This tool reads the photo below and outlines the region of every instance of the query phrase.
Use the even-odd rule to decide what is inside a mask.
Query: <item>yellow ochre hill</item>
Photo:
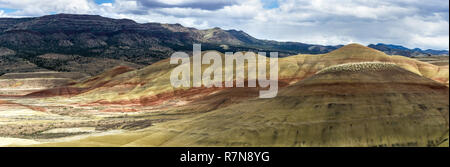
[[[349,44],[342,47],[336,50],[327,53],[327,55],[332,56],[344,56],[350,58],[356,57],[360,58],[370,56],[383,56],[387,55],[385,53],[375,49],[367,47],[363,45],[355,43],[351,44]]]

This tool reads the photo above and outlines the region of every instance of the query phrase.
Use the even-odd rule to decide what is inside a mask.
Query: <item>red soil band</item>
[[[175,99],[175,98],[182,99],[190,100],[190,101],[207,97],[209,95],[214,92],[236,88],[237,87],[230,87],[232,88],[224,87],[219,88],[215,87],[208,88],[204,87],[197,88],[192,88],[185,90],[176,90],[172,92],[168,92],[159,94],[152,96],[145,96],[138,99],[129,100],[111,101],[113,102],[102,100],[97,101],[87,104],[87,106],[94,105],[133,105],[138,105],[149,106],[158,105],[168,100]],[[295,79],[284,79],[278,81],[279,88],[288,86],[290,81]],[[245,91],[229,91],[228,97],[238,96],[242,93],[249,93]],[[253,89],[257,91],[262,88],[256,87],[245,87],[237,89]],[[254,95],[250,95],[252,96],[247,97],[254,97]]]
[[[25,107],[35,111],[46,112],[46,109],[41,107],[35,106],[31,106],[18,103],[15,103],[7,101],[0,100],[0,105],[13,105]]]
[[[36,98],[44,97],[63,96],[72,96],[80,94],[89,90],[91,89],[87,88],[66,87],[61,87],[57,88],[53,88],[35,92],[25,95],[25,97],[29,97]]]
[[[137,112],[138,110],[130,108],[125,108],[127,109],[106,109],[99,111],[102,112]]]

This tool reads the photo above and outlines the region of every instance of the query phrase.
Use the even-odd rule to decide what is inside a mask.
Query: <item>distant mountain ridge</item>
[[[45,51],[51,49],[56,49],[64,51],[70,51],[76,49],[98,49],[89,53],[101,54],[105,51],[117,51],[109,47],[127,46],[131,49],[141,50],[141,47],[157,46],[162,48],[152,48],[150,53],[156,54],[159,51],[191,49],[193,43],[200,42],[220,49],[219,44],[224,44],[239,48],[258,50],[265,49],[287,53],[325,53],[338,48],[335,46],[327,46],[306,44],[294,42],[280,42],[265,40],[261,40],[254,38],[242,31],[230,30],[223,30],[219,28],[200,30],[193,28],[184,27],[179,24],[171,24],[149,23],[140,24],[128,19],[113,19],[95,15],[56,14],[33,18],[21,18],[17,19],[7,18],[0,18],[0,37],[1,45],[10,49],[32,47],[37,51]],[[321,49],[314,49],[310,46],[314,46]],[[143,51],[136,51],[140,53],[148,53]]]
[[[131,66],[137,69],[168,57],[175,51],[192,51],[192,43],[202,43],[202,50],[216,50],[221,52],[252,51],[279,52],[279,56],[287,56],[302,53],[320,54],[334,50],[340,46],[327,46],[290,42],[281,42],[256,39],[242,31],[230,30],[224,30],[217,28],[202,30],[186,27],[176,24],[145,23],[141,24],[129,19],[115,19],[94,15],[55,14],[40,17],[26,18],[0,18],[0,54],[9,56],[0,56],[0,66],[7,67],[21,64],[27,68],[15,67],[8,70],[4,68],[0,69],[0,74],[7,72],[24,72],[45,69],[60,71],[69,71],[86,72],[79,68],[82,64],[93,63],[99,65],[94,61],[103,61],[100,66],[91,69],[86,73],[94,75],[114,66],[136,64]],[[73,57],[69,60],[65,59],[47,59],[41,56],[47,54],[56,54],[67,55],[59,57]],[[105,63],[105,60],[109,61],[114,63]]]
[[[384,52],[387,54],[392,55],[400,55],[409,57],[414,56],[420,56],[439,55],[449,55],[449,51],[447,50],[437,50],[429,49],[423,50],[419,48],[410,49],[399,45],[387,44],[380,43],[376,44],[371,44],[367,46]]]
[[[94,75],[112,67],[122,65],[139,68],[169,57],[174,51],[192,51],[192,43],[202,43],[202,50],[216,50],[220,52],[253,51],[278,52],[280,57],[300,54],[324,54],[342,47],[344,45],[329,46],[309,44],[297,42],[280,42],[272,40],[263,40],[255,38],[242,31],[234,30],[224,30],[219,27],[203,30],[187,27],[177,24],[145,23],[141,24],[129,19],[115,19],[94,15],[56,14],[39,17],[27,18],[0,18],[0,66],[5,68],[0,68],[0,74],[7,72],[20,72],[48,70],[78,72]],[[389,54],[393,50],[388,47],[378,47],[377,49]],[[425,50],[429,53],[441,53],[441,52]],[[401,51],[402,56],[411,52]],[[45,56],[49,54],[58,56]]]

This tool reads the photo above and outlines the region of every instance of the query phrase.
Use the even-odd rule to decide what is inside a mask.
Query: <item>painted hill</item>
[[[299,55],[282,58],[279,59],[279,85],[287,85],[298,82],[313,75],[319,71],[327,67],[340,64],[360,62],[382,62],[393,63],[403,68],[425,77],[442,83],[448,85],[448,68],[434,65],[401,56],[389,56],[379,51],[357,44],[350,44],[327,54],[319,55]],[[168,60],[163,60],[139,70],[128,72],[112,77],[102,79],[100,75],[96,78],[107,82],[100,87],[92,89],[88,92],[79,95],[75,98],[84,103],[98,103],[107,104],[118,103],[151,104],[155,101],[167,100],[171,97],[182,96],[183,92],[188,93],[195,90],[174,90],[170,84],[170,73],[176,65],[170,65]],[[79,87],[87,88],[88,86],[76,85]],[[210,92],[206,91],[205,97]],[[209,66],[204,65],[203,69]],[[218,92],[223,90],[214,90]]]
[[[448,109],[449,88],[439,83],[416,74],[391,63],[370,63],[353,63],[329,67],[308,78],[282,89],[277,97],[270,99],[251,99],[206,113],[195,117],[161,123],[138,132],[131,132],[122,134],[88,138],[71,142],[51,144],[53,146],[94,146],[98,145],[107,146],[435,146],[445,144],[443,137],[448,136]]]
[[[341,66],[335,70],[322,72],[282,90],[276,98],[266,100],[258,99],[218,110],[179,124],[167,124],[163,127],[170,128],[183,127],[169,139],[159,144],[184,146],[191,145],[254,146],[392,146],[425,146],[439,143],[440,137],[448,131],[448,88],[436,82],[405,70],[395,65],[375,64],[361,64],[358,69],[358,64],[350,64]],[[151,143],[153,136],[150,135],[129,145]],[[161,136],[156,135],[155,139]]]
[[[280,60],[280,74],[282,78],[286,77],[299,78],[301,79],[306,78],[314,74],[321,69],[334,65],[356,62],[371,62],[375,61],[380,62],[387,62],[394,63],[405,69],[406,69],[415,73],[448,85],[448,66],[438,66],[413,59],[402,56],[389,56],[380,51],[357,44],[350,44],[327,54],[319,55],[300,55],[287,57]]]
[[[347,58],[360,58],[360,59],[369,57],[380,56],[385,56],[386,54],[378,50],[374,49],[358,44],[353,43],[355,44],[350,44],[342,47],[342,48],[335,50],[327,54],[328,56],[337,57],[341,57],[345,56]]]
[[[448,69],[402,56],[389,56],[379,51],[356,44],[350,44],[328,54],[314,55],[297,55],[279,59],[279,94],[273,99],[257,99],[259,88],[186,88],[174,89],[170,84],[169,75],[176,65],[170,65],[168,59],[157,62],[144,68],[135,70],[125,67],[118,67],[73,85],[64,90],[49,89],[36,97],[57,96],[45,98],[34,98],[41,104],[58,104],[61,108],[40,106],[45,108],[46,112],[100,119],[113,120],[141,120],[150,121],[152,126],[144,129],[127,131],[112,135],[93,136],[77,140],[53,140],[61,142],[55,143],[51,142],[38,146],[445,146],[448,139],[448,100],[449,96],[448,81]],[[120,126],[111,128],[120,130]],[[42,127],[50,127],[47,123]],[[209,66],[203,64],[203,69]],[[69,95],[64,97],[58,95]]]

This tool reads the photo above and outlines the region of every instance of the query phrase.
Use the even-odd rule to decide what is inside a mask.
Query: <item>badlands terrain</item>
[[[265,99],[258,98],[260,88],[173,88],[170,83],[170,73],[177,65],[169,65],[169,59],[163,59],[145,67],[127,66],[122,64],[98,74],[85,75],[87,73],[42,71],[29,73],[6,73],[0,77],[0,146],[387,146],[448,146],[449,118],[449,71],[448,56],[417,56],[411,57],[388,55],[381,51],[357,44],[350,44],[324,54],[301,54],[279,58],[279,92],[275,98]]]

